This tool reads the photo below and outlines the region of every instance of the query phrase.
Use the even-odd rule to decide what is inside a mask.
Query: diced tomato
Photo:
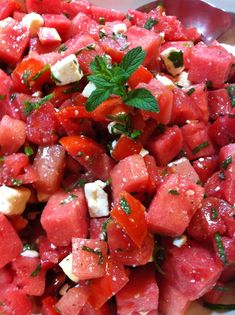
[[[107,256],[107,243],[104,241],[91,239],[73,238],[72,241],[72,269],[74,274],[81,280],[86,280],[98,278],[102,277],[105,275]]]
[[[150,231],[170,236],[179,236],[184,232],[194,214],[199,207],[203,198],[204,192],[204,188],[177,174],[174,174],[167,176],[164,182],[158,189],[148,209],[147,219]]]
[[[26,295],[19,289],[12,285],[4,285],[6,286],[1,286],[0,291],[1,303],[0,307],[0,311],[2,314],[9,315],[15,314],[18,315],[22,314],[27,315],[31,315],[32,313],[32,305],[30,300],[27,295]]]
[[[149,141],[148,147],[150,151],[150,152],[155,158],[159,166],[160,165],[165,165],[173,160],[180,152],[182,148],[183,142],[183,138],[182,133],[179,127],[175,125],[175,126],[167,128],[164,132],[164,133]]]
[[[99,38],[99,24],[90,17],[85,14],[81,12],[80,12],[73,18],[71,26],[72,32],[72,36],[75,36],[79,34],[82,35],[86,35],[90,36],[96,40],[100,39]]]
[[[120,195],[118,199],[115,203],[113,208],[110,214],[112,218],[116,220],[123,228],[128,235],[139,248],[142,244],[147,235],[147,223],[145,217],[145,207],[135,198],[128,193],[124,191]]]
[[[26,7],[28,12],[36,12],[40,14],[44,13],[55,14],[60,14],[61,12],[62,7],[61,0],[39,0],[41,1],[35,0],[26,0]]]
[[[172,162],[173,163],[168,164],[167,171],[168,174],[178,174],[188,179],[194,183],[198,183],[199,181],[200,180],[198,175],[192,165],[188,159],[183,157],[184,158],[181,158]]]
[[[22,242],[17,233],[14,229],[13,227],[6,217],[2,214],[0,214],[1,233],[0,236],[0,268],[4,267],[7,264],[17,257],[21,252],[22,248]]]
[[[154,249],[154,241],[152,236],[148,234],[144,240],[142,245],[139,249],[131,239],[124,231],[119,225],[112,221],[107,223],[107,233],[108,243],[110,251],[110,255],[117,261],[125,265],[133,266],[144,265],[152,258],[152,254]]]
[[[44,26],[47,27],[51,28],[55,28],[59,34],[63,42],[69,39],[71,35],[71,21],[65,15],[61,14],[43,14],[42,16],[44,20]]]
[[[24,143],[26,138],[25,125],[25,123],[20,120],[17,120],[5,115],[0,122],[0,153],[3,154],[9,154],[16,153]]]
[[[111,184],[113,195],[114,200],[119,197],[120,192],[124,190],[130,193],[133,192],[137,192],[144,191],[148,182],[149,177],[147,169],[143,159],[140,155],[134,154],[136,155],[129,156],[122,160],[111,170],[110,174],[111,180]]]
[[[158,299],[159,291],[156,280],[155,275],[155,270],[154,265],[148,264],[145,266],[136,268],[131,271],[129,281],[125,287],[117,293],[116,297],[118,314],[131,314],[143,312],[147,312],[148,313],[153,312],[157,312],[158,308]]]
[[[117,161],[119,161],[125,158],[134,154],[138,154],[141,151],[142,147],[141,143],[124,135],[122,135],[118,140],[113,149],[111,153],[112,157]]]
[[[56,298],[49,296],[44,299],[43,298],[42,305],[42,315],[57,315],[60,314],[56,311],[55,306],[55,305],[57,302]]]
[[[14,262],[13,261],[12,267],[16,274],[14,278],[14,283],[26,294],[36,296],[40,296],[44,293],[45,287],[45,278],[46,274],[45,271],[41,270],[40,265],[40,259],[38,258],[33,258],[21,256],[18,256]]]
[[[218,88],[223,87],[225,81],[227,81],[228,77],[233,61],[233,56],[229,53],[220,45],[215,45],[207,46],[204,44],[200,43],[192,48],[191,52],[189,72],[189,80],[194,83],[207,83],[209,80],[214,88]]]
[[[33,165],[38,174],[38,178],[35,183],[35,187],[38,192],[49,194],[56,192],[59,188],[61,181],[63,177],[63,172],[65,164],[65,151],[62,146],[58,145],[53,145],[45,147],[39,147],[36,155],[34,161]]]
[[[6,18],[8,19],[3,20],[0,28],[0,60],[8,64],[16,64],[20,61],[23,54],[27,46],[29,39],[29,32],[26,26],[23,25],[11,18]],[[14,47],[14,49],[11,48]]]
[[[41,218],[41,223],[50,241],[59,246],[66,246],[70,244],[73,237],[87,237],[87,207],[85,199],[84,193],[81,189],[67,193],[63,191],[59,191],[52,195],[49,199],[46,206],[43,210]]]
[[[113,9],[109,9],[101,7],[95,6],[91,6],[91,11],[92,17],[95,21],[99,22],[100,20],[100,18],[102,18],[106,21],[122,21],[125,17],[125,13]]]
[[[172,122],[176,124],[182,125],[186,123],[187,120],[198,120],[207,123],[209,115],[208,110],[208,105],[207,94],[204,84],[198,84],[193,87],[194,91],[191,95],[187,95],[191,89],[185,90],[175,87],[173,92],[174,94],[173,104],[172,117]]]
[[[190,301],[197,299],[202,296],[207,292],[211,290],[216,283],[223,269],[222,265],[210,248],[208,248],[201,244],[189,241],[189,243],[179,248],[173,245],[169,248],[162,268],[169,283],[187,297]]]
[[[123,265],[117,262],[113,259],[107,259],[106,273],[104,277],[96,279],[94,279],[90,285],[90,294],[88,300],[92,307],[98,309],[104,305],[108,300],[124,287],[129,280]]]
[[[140,66],[130,77],[128,81],[128,83],[133,90],[139,83],[146,83],[146,84],[150,82],[153,78],[153,76],[151,72],[146,68],[142,66]]]
[[[67,315],[71,315],[71,314],[75,315],[79,315],[82,308],[85,304],[87,300],[88,296],[88,292],[87,288],[85,286],[81,287],[75,287],[71,289],[57,302],[55,306],[58,311],[59,314]]]

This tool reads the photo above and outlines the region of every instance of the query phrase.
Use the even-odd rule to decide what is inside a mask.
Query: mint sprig
[[[129,78],[142,63],[146,55],[140,46],[129,51],[123,58],[120,64],[110,64],[106,56],[102,57],[98,56],[91,62],[90,67],[93,73],[93,74],[87,77],[89,81],[95,84],[96,88],[91,94],[86,103],[86,110],[90,112],[97,108],[100,104],[112,95],[120,96],[125,104],[136,108],[153,112],[159,112],[159,107],[156,99],[149,90],[142,88],[128,91],[128,87],[127,82]]]

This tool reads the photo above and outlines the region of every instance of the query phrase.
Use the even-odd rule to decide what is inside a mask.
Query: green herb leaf
[[[172,190],[168,190],[168,194],[169,193],[173,195],[180,195],[180,194],[177,190],[171,189]]]
[[[99,256],[99,265],[102,265],[104,261],[104,258],[101,250],[91,248],[87,246],[83,245],[82,247],[82,251],[83,250],[88,252]]]
[[[108,224],[113,220],[109,217],[107,220],[106,219],[102,225],[102,231],[104,238],[104,240],[107,240],[107,228]]]
[[[161,268],[165,258],[165,252],[164,248],[156,243],[155,244],[153,253],[153,257],[157,271],[163,275],[165,275],[165,272],[161,269],[163,268]]]
[[[125,213],[129,215],[130,213],[131,215],[131,209],[128,203],[124,197],[122,197],[119,203],[119,204],[121,208]]]
[[[18,179],[11,178],[11,181],[12,185],[17,186],[17,187],[21,186],[23,181],[22,180],[18,180]]]
[[[150,30],[157,24],[158,24],[158,20],[154,19],[153,19],[151,16],[145,24],[144,24],[143,28]]]
[[[58,49],[59,52],[63,52],[67,50],[69,48],[64,44],[62,44]]]
[[[112,91],[111,89],[107,89],[105,90],[97,88],[98,89],[94,90],[88,99],[86,105],[86,110],[89,112],[93,111],[96,108],[111,95]]]
[[[220,171],[219,174],[219,179],[221,180],[225,180],[225,175],[223,171]]]
[[[34,81],[41,77],[41,75],[43,75],[46,71],[50,70],[50,66],[51,65],[47,64],[42,68],[42,70],[35,74],[31,79],[33,81]]]
[[[103,17],[99,17],[99,23],[100,25],[104,25],[105,23],[105,18]]]
[[[208,147],[209,146],[209,142],[207,141],[205,142],[204,142],[199,145],[192,150],[192,152],[194,155],[198,153],[204,148]]]
[[[214,234],[214,238],[217,248],[220,258],[224,264],[227,264],[227,260],[224,247],[221,236],[219,232],[217,232]]]
[[[142,133],[140,130],[137,130],[133,131],[130,135],[131,138],[134,139],[138,138]]]
[[[46,97],[41,98],[41,100],[35,102],[25,101],[24,104],[26,105],[24,109],[24,112],[27,117],[31,112],[31,111],[34,110],[38,109],[41,105],[42,105],[48,101],[52,98],[53,98],[54,94],[55,93],[51,93],[51,94],[44,96]]]
[[[34,154],[34,151],[32,147],[28,146],[29,147],[25,147],[24,150],[25,154],[28,156],[30,156]]]
[[[70,194],[68,197],[60,201],[60,205],[64,205],[72,201],[77,198],[78,198],[78,196],[73,194]]]
[[[230,288],[217,285],[215,287],[214,285],[214,290],[221,291],[229,291],[230,289]]]
[[[225,169],[225,171],[232,162],[232,156],[230,156],[224,160],[221,165],[221,168]]]
[[[151,92],[143,88],[139,88],[131,91],[127,94],[127,97],[123,99],[124,103],[127,105],[129,105],[139,109],[145,110],[158,113],[160,111],[159,109],[158,102],[155,97],[151,94]]]
[[[0,94],[0,100],[4,100],[6,97],[6,95],[4,94]]]
[[[195,92],[195,88],[193,87],[189,89],[186,93],[189,97],[191,95]]]
[[[183,53],[180,49],[180,51],[174,51],[170,52],[169,56],[168,57],[169,60],[173,63],[175,68],[183,67],[184,65]]]
[[[218,218],[218,209],[213,207],[211,209],[211,219],[213,220],[217,220]]]
[[[228,311],[231,310],[235,310],[235,304],[213,304],[206,302],[204,302],[203,305],[207,308],[213,310],[224,310]]]
[[[142,49],[140,46],[138,47],[133,49],[128,52],[123,58],[120,64],[119,65],[129,76],[142,64],[146,55],[146,54]]]
[[[232,107],[235,107],[235,86],[228,86],[227,89],[228,94],[230,98]]]
[[[25,70],[27,71],[24,71],[22,78],[23,78],[23,82],[27,87],[28,85],[28,79],[30,75],[31,74],[29,70]]]
[[[36,268],[31,274],[30,276],[32,277],[36,277],[39,273],[41,270],[41,264],[38,264]]]
[[[101,39],[107,36],[105,32],[101,30],[99,32],[99,38]]]
[[[25,244],[24,243],[22,252],[29,250],[35,250],[36,248],[34,244]]]
[[[75,54],[77,56],[78,55],[83,51],[96,50],[95,46],[96,48],[95,44],[91,43],[93,44],[89,44],[85,47],[79,49]]]

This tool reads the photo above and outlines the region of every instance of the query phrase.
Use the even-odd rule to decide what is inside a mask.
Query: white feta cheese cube
[[[14,188],[6,186],[1,186],[0,189],[0,213],[2,213],[7,216],[20,215],[24,212],[26,205],[31,195],[31,191],[29,189],[25,188]]]
[[[125,23],[121,23],[114,25],[112,30],[114,34],[125,33],[127,31],[127,27]]]
[[[80,66],[75,55],[76,54],[72,54],[68,56],[59,61],[54,65],[51,68],[51,72],[53,76],[56,80],[56,84],[59,85],[66,85],[80,80],[83,76],[83,72],[80,68]]]
[[[79,280],[79,278],[75,275],[73,274],[72,269],[72,253],[71,253],[63,259],[59,264],[59,265],[62,269],[65,274],[74,282],[78,282]]]
[[[39,257],[39,253],[37,251],[33,250],[26,250],[22,252],[21,255],[22,256],[30,258],[35,258]]]
[[[190,86],[193,84],[188,80],[188,72],[184,71],[177,77],[177,79],[176,84],[183,88],[187,89],[191,87]]]
[[[157,74],[156,77],[156,79],[162,83],[164,85],[168,87],[172,90],[176,87],[175,86],[174,82],[167,77],[162,75]]]
[[[171,75],[175,76],[181,73],[184,69],[184,64],[182,59],[183,57],[183,52],[179,49],[172,47],[170,47],[162,51],[160,55],[168,71]]]
[[[40,14],[33,12],[30,13],[25,15],[22,19],[21,23],[27,26],[30,32],[30,35],[36,35],[40,28],[41,27],[44,25],[44,20]]]
[[[140,152],[138,153],[143,157],[149,154],[149,151],[143,148],[142,148]]]
[[[85,184],[84,188],[85,196],[88,206],[90,217],[101,217],[108,216],[109,214],[109,210],[108,195],[103,189],[106,185],[104,182],[100,181],[96,181],[94,182]]]
[[[187,241],[187,237],[184,235],[181,236],[176,238],[174,238],[172,244],[173,242],[173,245],[179,248],[181,248]]]
[[[92,93],[92,92],[96,90],[96,87],[94,83],[90,82],[85,86],[85,87],[82,92],[82,95],[87,98],[89,98]]]

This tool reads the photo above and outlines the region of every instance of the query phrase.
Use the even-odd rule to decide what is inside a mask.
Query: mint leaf
[[[89,76],[88,78],[90,82],[94,83],[97,88],[101,88],[112,87],[115,85],[109,81],[111,80],[107,81],[107,79],[100,76]]]
[[[170,52],[169,56],[168,57],[169,60],[173,63],[175,68],[183,67],[184,65],[183,53],[180,49],[180,51],[174,51]]]
[[[119,65],[129,76],[142,64],[146,55],[146,54],[142,49],[140,46],[138,47],[133,49],[128,52],[127,53],[123,58],[120,64]]]
[[[139,88],[141,89],[137,89],[130,91],[127,95],[127,97],[123,100],[126,105],[129,105],[139,109],[145,110],[158,113],[159,111],[158,101],[156,99],[151,93],[151,92],[143,88]]]
[[[96,56],[94,60],[92,61],[90,65],[90,69],[91,69],[94,75],[101,75],[102,77],[107,76],[105,77],[111,78],[111,74],[108,63],[107,64],[107,59],[104,57]]]
[[[45,96],[38,101],[35,102],[27,101],[24,102],[25,105],[24,110],[25,115],[27,116],[32,112],[30,111],[38,109],[41,105],[43,105],[44,104],[52,98],[54,97],[54,93],[50,93],[52,94],[49,94]]]
[[[144,25],[143,28],[148,29],[146,30],[151,30],[157,23],[158,25],[158,20],[154,19],[151,17],[150,17]]]
[[[96,88],[98,89],[94,90],[88,99],[86,105],[86,110],[89,112],[93,111],[95,109],[104,101],[111,95],[112,91],[111,89],[106,89]]]

